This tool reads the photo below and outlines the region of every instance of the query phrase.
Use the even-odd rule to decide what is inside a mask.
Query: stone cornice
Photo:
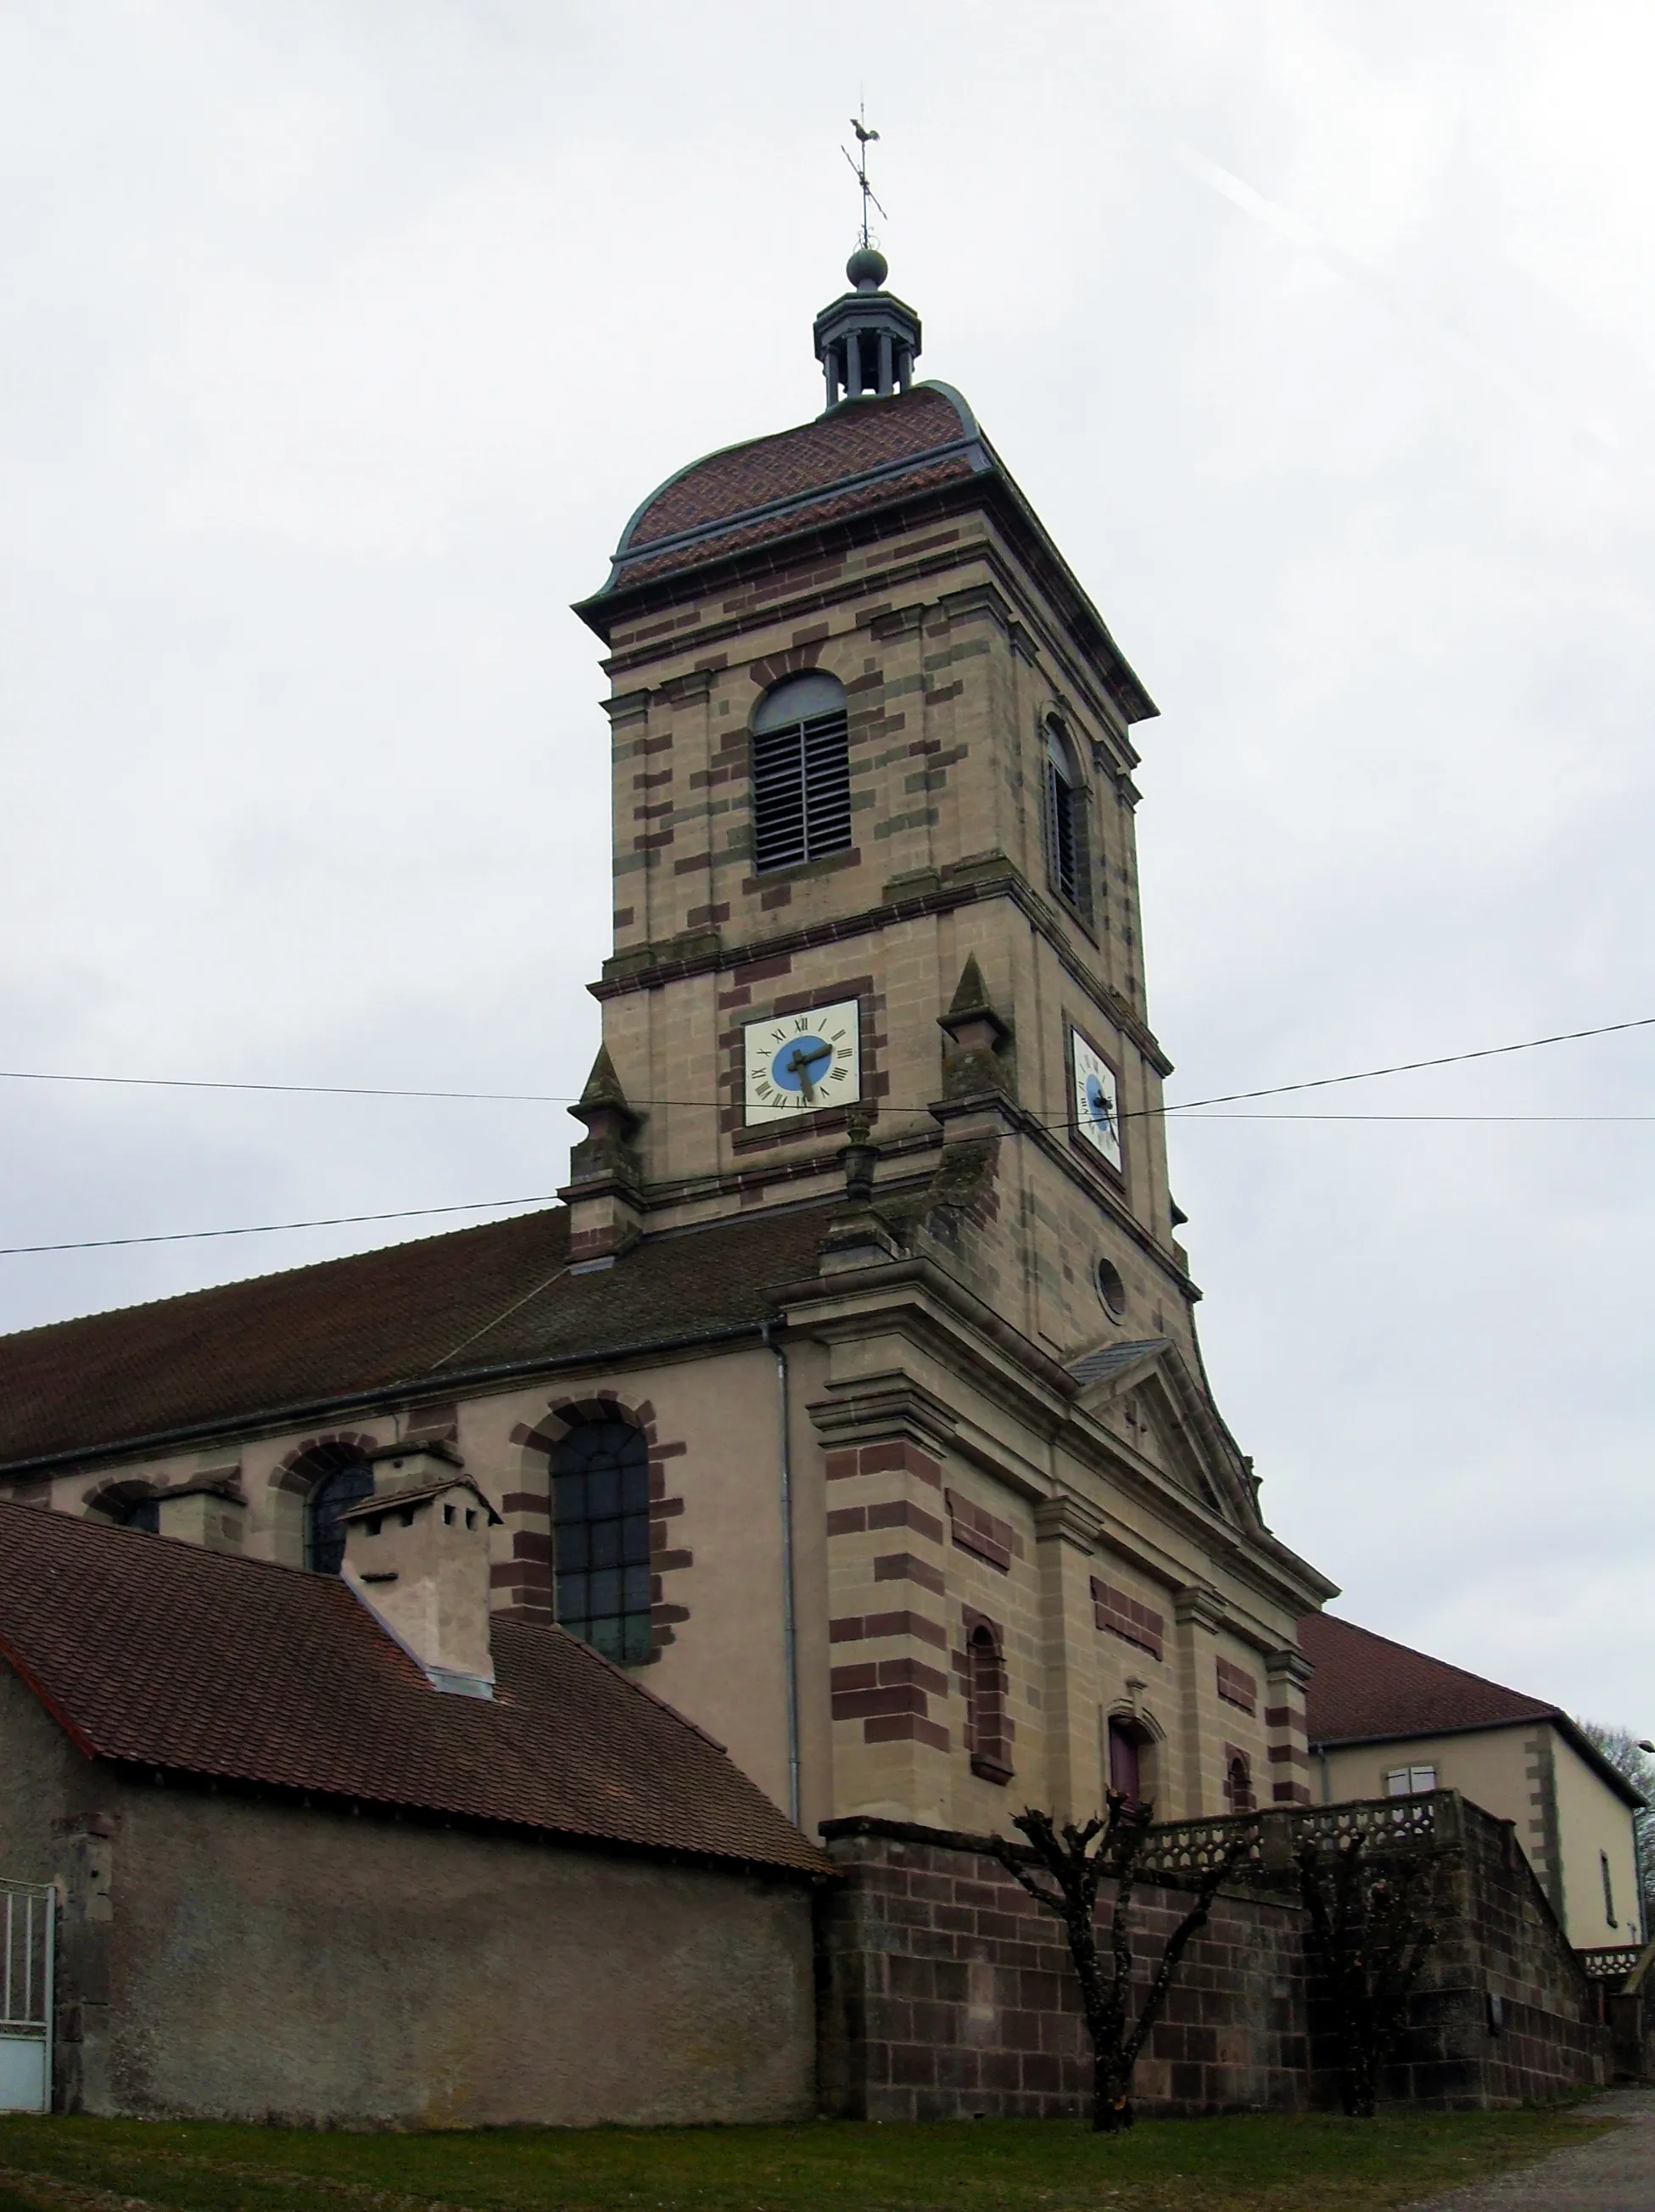
[[[1173,1066],[1153,1034],[1126,1001],[1075,952],[1050,908],[1007,857],[994,855],[995,866],[865,908],[854,914],[731,945],[704,939],[697,947],[670,957],[625,956],[626,967],[588,985],[589,993],[603,1003],[687,978],[700,976],[876,933],[908,921],[949,914],[985,900],[1009,898],[1052,948],[1066,971],[1164,1079]]]

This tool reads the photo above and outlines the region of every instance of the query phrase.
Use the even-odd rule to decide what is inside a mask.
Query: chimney
[[[413,1657],[438,1691],[487,1698],[493,1696],[494,1678],[490,1642],[490,1530],[501,1518],[462,1468],[450,1446],[429,1439],[390,1448],[374,1455],[398,1480],[339,1515],[347,1539],[343,1577],[397,1642]]]

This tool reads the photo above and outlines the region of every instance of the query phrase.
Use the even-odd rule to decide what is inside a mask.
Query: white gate
[[[51,2110],[56,1896],[52,1887],[0,1881],[0,2111],[47,2112]]]

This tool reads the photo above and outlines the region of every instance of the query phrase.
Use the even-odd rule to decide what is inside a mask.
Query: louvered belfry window
[[[583,1421],[571,1429],[557,1446],[551,1473],[557,1620],[610,1660],[629,1664],[648,1661],[651,1650],[651,1590],[648,1455],[646,1437],[630,1423],[616,1419]]]
[[[843,685],[824,672],[810,672],[778,684],[761,701],[752,722],[752,804],[755,869],[759,872],[792,866],[847,849],[852,846],[847,706]]]
[[[1081,788],[1067,740],[1057,722],[1046,723],[1044,769],[1046,795],[1045,807],[1048,871],[1053,888],[1073,906],[1084,906],[1083,831]]]

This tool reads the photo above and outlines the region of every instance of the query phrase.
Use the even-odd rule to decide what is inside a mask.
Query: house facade
[[[346,1516],[436,1449],[490,1500],[493,1603],[504,1613],[564,1623],[706,1730],[803,1826],[864,1814],[988,1832],[1024,1802],[1084,1816],[1113,1780],[1180,1818],[1308,1799],[1300,1622],[1333,1587],[1274,1536],[1204,1377],[1160,1110],[1169,1061],[1150,1027],[1137,890],[1133,732],[1155,709],[1113,639],[957,392],[912,380],[920,326],[866,252],[815,333],[834,393],[821,417],[692,464],[642,501],[583,617],[603,642],[614,778],[615,950],[595,985],[603,1029],[561,1206],[548,1212],[18,1336],[0,1346],[0,1480],[11,1498],[324,1574],[340,1567]]]
[[[1300,1643],[1315,1664],[1308,1699],[1313,1781],[1318,1802],[1403,1796],[1452,1789],[1500,1820],[1508,1821],[1571,1945],[1589,1951],[1642,1947],[1650,1936],[1644,1923],[1634,1822],[1646,1801],[1567,1714],[1555,1706],[1495,1684],[1328,1614],[1301,1622]]]

